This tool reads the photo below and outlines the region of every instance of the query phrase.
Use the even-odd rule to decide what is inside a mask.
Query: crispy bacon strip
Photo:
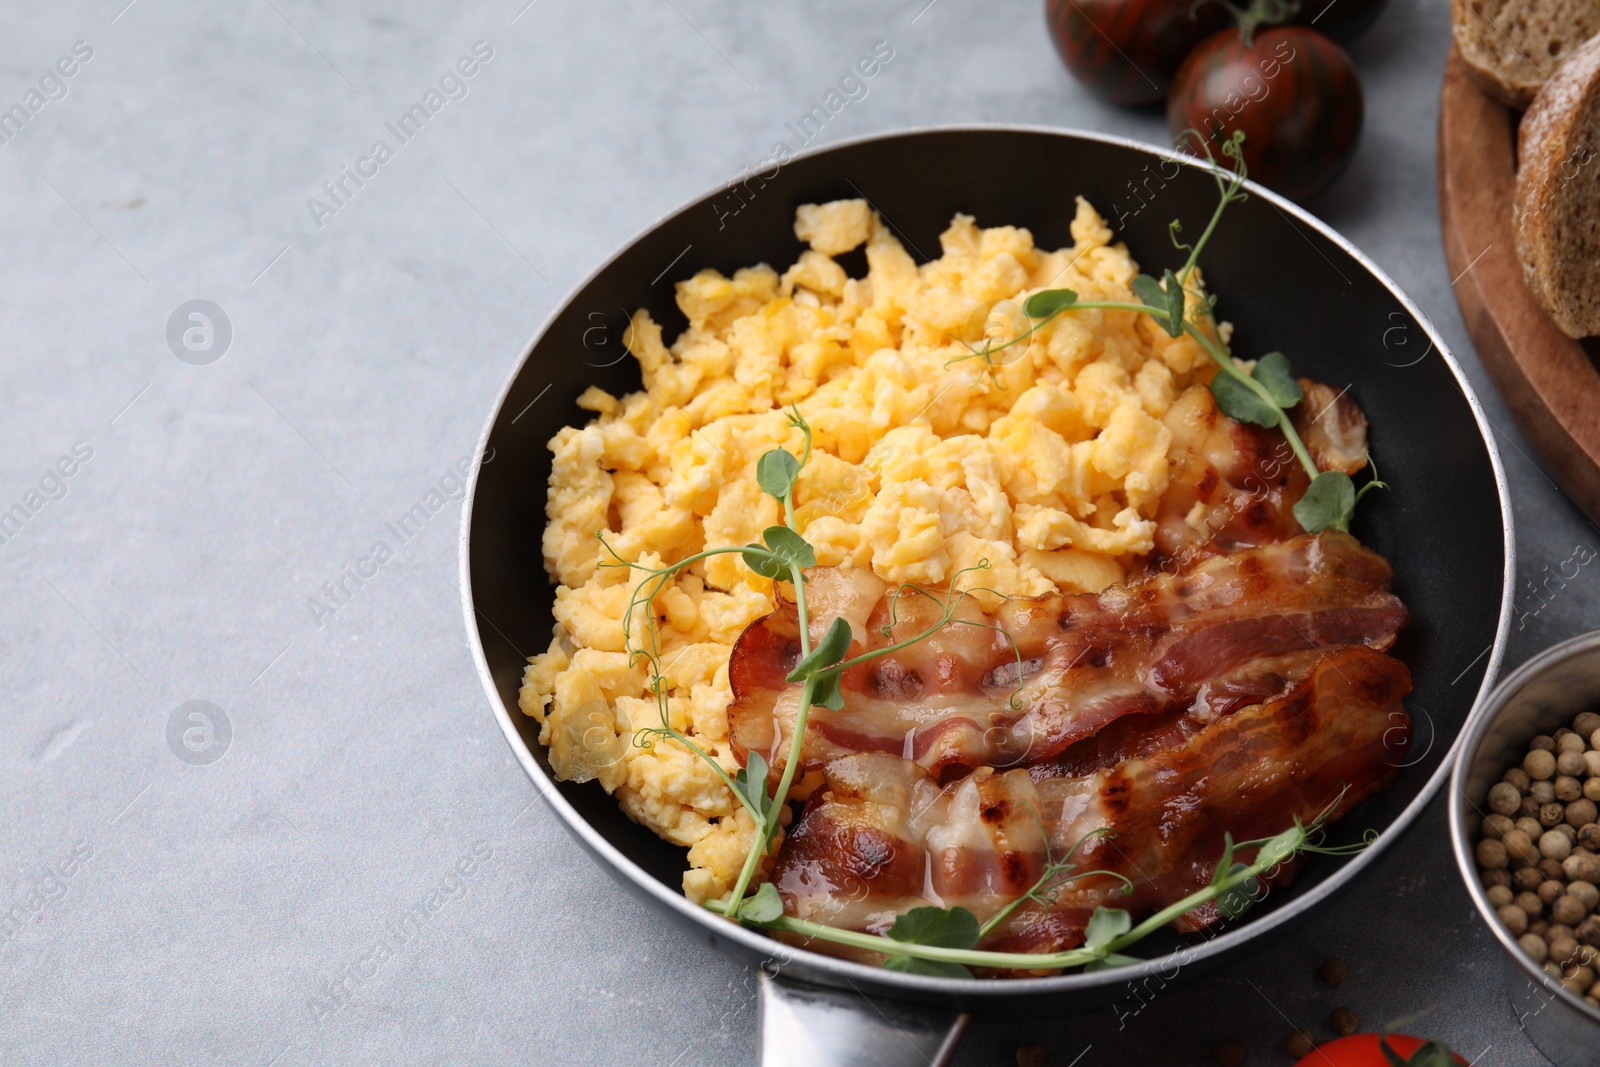
[[[1321,654],[1305,677],[1271,700],[1242,709],[1122,762],[1083,776],[984,768],[941,790],[917,763],[886,754],[852,754],[826,764],[824,786],[810,800],[780,849],[772,875],[790,915],[881,934],[899,914],[919,905],[964,906],[985,920],[1034,885],[1046,863],[1045,846],[1058,858],[1079,843],[1079,870],[1113,870],[1133,880],[1134,892],[1124,896],[1121,883],[1102,875],[1068,883],[1049,908],[1030,901],[987,938],[983,948],[1024,952],[1060,951],[1081,944],[1086,919],[1101,903],[1148,914],[1208,884],[1228,831],[1238,839],[1265,837],[1327,811],[1335,819],[1391,782],[1410,742],[1410,723],[1400,701],[1410,689],[1410,675],[1401,663],[1366,647],[1349,647]],[[1185,916],[1188,930],[1207,925],[1219,916],[1209,907]],[[1085,839],[1094,830],[1115,835]],[[812,948],[843,951],[816,941]]]
[[[1242,706],[1275,696],[1304,675],[1321,651],[1346,646],[1387,649],[1408,615],[1390,589],[1388,564],[1347,535],[1331,531],[1206,560],[1185,574],[1162,574],[1100,593],[1011,600],[986,614],[975,598],[961,599],[951,620],[922,641],[846,671],[843,711],[812,708],[802,755],[807,767],[855,753],[874,752],[902,756],[945,778],[969,767],[1017,767],[1050,759],[1126,717],[1200,725]],[[742,634],[730,658],[730,735],[738,757],[761,751],[777,776],[785,760],[801,687],[783,680],[800,655],[794,605],[786,604]],[[837,616],[849,619],[856,636],[849,655],[903,641],[938,623],[944,595],[899,591],[868,601],[883,583],[819,569],[807,585],[814,641]]]
[[[1152,571],[1179,571],[1209,556],[1285,540],[1304,533],[1291,510],[1310,482],[1282,432],[1228,419],[1217,408],[1209,387],[1196,386],[1183,393],[1163,419],[1173,437],[1169,484],[1156,513],[1155,551],[1148,565]],[[1299,379],[1304,398],[1289,415],[1318,468],[1353,474],[1367,463],[1367,419],[1348,393],[1307,379]]]

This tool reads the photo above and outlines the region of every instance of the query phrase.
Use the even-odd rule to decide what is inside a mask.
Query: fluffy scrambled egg
[[[1137,265],[1098,213],[1080,197],[1067,249],[1040,251],[1028,230],[1006,226],[984,229],[958,214],[941,237],[942,257],[920,267],[863,199],[800,207],[794,231],[809,247],[782,275],[765,264],[738,270],[731,279],[709,269],[676,284],[676,300],[690,325],[669,347],[645,310],[634,315],[624,340],[642,368],[644,391],[618,398],[591,387],[577,401],[596,418],[555,435],[543,552],[557,586],[554,642],[526,668],[520,707],[538,720],[557,775],[577,781],[597,779],[633,819],[689,851],[683,890],[696,902],[728,893],[753,840],[754,824],[713,770],[678,742],[635,735],[662,722],[646,661],[630,662],[629,651],[650,641],[641,612],[626,642],[622,615],[643,572],[614,566],[596,531],[621,559],[655,569],[707,548],[759,542],[763,528],[783,522],[778,503],[759,489],[754,471],[760,455],[778,446],[799,454],[804,438],[783,413],[795,404],[814,430],[813,451],[796,487],[796,523],[824,566],[868,567],[889,583],[982,585],[1006,595],[1103,590],[1152,548],[1154,510],[1168,481],[1171,433],[1162,420],[1177,395],[1212,373],[1204,352],[1188,337],[1171,338],[1144,314],[1089,309],[1063,315],[1031,333],[1020,303],[1038,289],[1070,287],[1084,300],[1131,300]],[[732,773],[738,766],[728,741],[729,655],[742,629],[774,608],[773,586],[729,553],[698,562],[667,585],[652,603],[670,723]],[[833,258],[864,245],[869,270],[853,279]]]

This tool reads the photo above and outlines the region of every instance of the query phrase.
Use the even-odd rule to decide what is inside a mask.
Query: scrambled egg
[[[618,398],[591,387],[578,401],[595,419],[555,435],[543,551],[557,587],[554,642],[526,668],[520,707],[537,719],[557,774],[579,782],[597,778],[632,818],[689,851],[683,890],[696,902],[728,893],[753,840],[754,825],[712,768],[677,742],[634,733],[661,724],[662,707],[649,687],[649,666],[627,652],[651,642],[642,611],[627,642],[621,620],[642,571],[603,565],[621,560],[655,569],[710,547],[749,544],[783,517],[755,480],[758,457],[776,446],[800,453],[804,437],[783,415],[795,404],[814,430],[813,451],[796,487],[796,522],[824,566],[868,567],[889,583],[982,585],[1006,595],[1103,590],[1152,548],[1155,509],[1168,480],[1171,433],[1161,420],[1178,394],[1212,373],[1204,352],[1188,337],[1173,339],[1142,313],[1096,310],[1070,312],[1031,333],[1020,303],[1035,290],[1070,287],[1084,300],[1131,300],[1136,264],[1092,206],[1078,199],[1070,248],[1042,252],[1026,228],[980,228],[959,214],[941,237],[942,257],[920,267],[863,199],[800,207],[794,232],[809,248],[782,275],[764,264],[737,271],[731,279],[708,269],[676,285],[677,302],[690,326],[669,348],[646,311],[635,314],[624,340],[642,367],[644,391]],[[729,553],[698,562],[665,586],[652,604],[670,722],[731,773],[738,767],[728,741],[729,652],[743,628],[774,608],[773,587]],[[866,244],[867,277],[850,278],[834,257]]]

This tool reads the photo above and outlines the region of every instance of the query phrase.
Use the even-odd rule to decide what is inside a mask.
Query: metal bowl
[[[1456,859],[1477,909],[1502,948],[1503,979],[1522,1028],[1546,1057],[1563,1067],[1600,1067],[1600,1011],[1567,990],[1523,952],[1488,902],[1474,859],[1479,824],[1486,812],[1486,794],[1507,768],[1520,762],[1530,738],[1568,724],[1578,712],[1600,708],[1600,630],[1569,639],[1532,658],[1506,677],[1468,722],[1451,779],[1450,828]]]
[[[534,338],[495,404],[463,511],[461,574],[467,630],[485,688],[510,746],[557,816],[600,865],[661,917],[702,942],[793,979],[899,1000],[1012,1015],[1055,1012],[1113,998],[1129,980],[1190,981],[1295,928],[1374,863],[1414,819],[1447,777],[1452,750],[1470,710],[1494,682],[1509,625],[1514,554],[1509,501],[1497,451],[1470,384],[1425,316],[1372,262],[1304,210],[1252,182],[1247,201],[1233,205],[1202,258],[1206,281],[1221,297],[1220,314],[1235,324],[1234,343],[1249,351],[1284,350],[1300,373],[1350,390],[1372,420],[1374,449],[1391,491],[1366,498],[1352,532],[1389,559],[1413,619],[1393,651],[1412,670],[1417,741],[1393,787],[1359,807],[1334,829],[1334,841],[1357,841],[1366,827],[1382,831],[1374,847],[1347,860],[1320,857],[1243,921],[1200,939],[1152,938],[1148,963],[1100,972],[998,981],[909,976],[784,946],[689,903],[680,892],[685,853],[630,821],[596,783],[555,782],[534,721],[517,709],[525,657],[549,645],[553,596],[539,548],[551,462],[546,443],[559,428],[589,421],[574,399],[591,384],[616,394],[639,389],[639,369],[620,344],[628,313],[644,306],[670,337],[684,326],[671,283],[710,266],[726,273],[759,262],[787,265],[803,250],[792,229],[796,205],[845,197],[868,198],[915,256],[925,262],[954,212],[966,212],[988,225],[1027,225],[1042,248],[1069,245],[1075,193],[1096,204],[1147,272],[1182,265],[1167,226],[1177,216],[1196,234],[1217,203],[1214,172],[1191,158],[1124,139],[1054,129],[986,126],[918,130],[833,145],[714,190],[648,228],[581,283]]]

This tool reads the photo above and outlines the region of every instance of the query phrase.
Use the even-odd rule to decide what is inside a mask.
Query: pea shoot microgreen
[[[1033,294],[1023,303],[1024,314],[1039,321],[1027,332],[1035,332],[1049,321],[1069,311],[1096,309],[1134,311],[1148,315],[1172,337],[1189,336],[1212,358],[1219,370],[1210,385],[1219,410],[1234,419],[1281,430],[1311,483],[1292,511],[1307,533],[1333,528],[1346,532],[1360,496],[1373,487],[1386,487],[1374,477],[1358,493],[1351,478],[1342,471],[1320,471],[1288,414],[1302,401],[1303,392],[1293,376],[1288,358],[1281,352],[1267,353],[1248,371],[1215,338],[1214,298],[1196,294],[1195,314],[1187,314],[1189,282],[1198,260],[1228,205],[1248,197],[1243,188],[1247,170],[1242,151],[1244,131],[1237,131],[1220,146],[1223,154],[1234,161],[1231,175],[1216,164],[1203,137],[1195,136],[1212,162],[1220,199],[1201,237],[1191,246],[1180,241],[1181,222],[1175,219],[1168,228],[1174,245],[1190,254],[1179,272],[1165,271],[1161,280],[1143,273],[1129,284],[1139,303],[1123,301],[1081,301],[1071,289],[1044,290]]]
[[[976,947],[1024,906],[1052,907],[1069,884],[1092,879],[1120,880],[1124,894],[1134,887],[1124,875],[1108,870],[1080,870],[1073,858],[1087,841],[1110,831],[1094,830],[1056,859],[1043,823],[1033,814],[1046,850],[1042,872],[1031,888],[982,922],[967,908],[918,907],[903,913],[882,936],[786,916],[778,887],[768,881],[746,896],[763,858],[770,854],[789,801],[812,708],[842,709],[841,677],[851,668],[917,644],[952,622],[994,628],[1009,640],[1016,656],[1017,684],[1010,699],[1015,708],[1022,687],[1023,661],[1015,641],[995,624],[955,617],[964,598],[985,590],[957,588],[963,575],[989,567],[987,559],[951,574],[943,598],[906,583],[891,595],[889,621],[878,630],[886,644],[847,658],[854,636],[850,622],[836,617],[815,645],[810,636],[805,571],[817,565],[816,551],[796,524],[794,493],[812,452],[812,429],[795,406],[786,415],[805,441],[800,456],[780,447],[762,454],[756,465],[756,482],[783,509],[784,523],[764,529],[760,543],[704,549],[666,566],[652,567],[626,560],[597,532],[609,557],[598,565],[643,572],[624,611],[622,626],[630,666],[645,665],[662,724],[635,730],[634,744],[647,748],[663,738],[679,744],[710,767],[750,818],[756,831],[739,875],[726,898],[706,902],[707,909],[756,927],[884,954],[886,970],[947,977],[971,977],[971,967],[1014,969],[1102,968],[1139,962],[1121,952],[1191,910],[1214,901],[1225,918],[1238,918],[1258,899],[1261,879],[1298,853],[1346,854],[1371,842],[1332,850],[1319,844],[1322,827],[1338,798],[1308,826],[1300,823],[1272,837],[1236,843],[1228,834],[1211,883],[1134,925],[1129,911],[1099,905],[1089,918],[1080,947],[1053,953],[1011,953],[980,950]],[[777,786],[769,790],[772,768],[767,754],[751,751],[735,774],[672,723],[655,601],[684,570],[710,557],[736,553],[754,574],[791,586],[797,614],[799,658],[785,680],[803,687]],[[1172,337],[1189,336],[1219,367],[1211,387],[1219,409],[1235,419],[1281,430],[1312,482],[1293,512],[1307,532],[1347,527],[1356,504],[1366,492],[1385,485],[1374,476],[1358,491],[1344,472],[1319,471],[1287,414],[1304,396],[1283,353],[1267,353],[1246,370],[1215,339],[1214,298],[1188,288],[1199,257],[1228,204],[1244,198],[1243,132],[1236,132],[1221,148],[1235,162],[1232,176],[1214,166],[1220,201],[1203,234],[1192,246],[1181,241],[1182,224],[1174,219],[1168,230],[1175,247],[1190,253],[1181,271],[1164,270],[1161,280],[1141,273],[1130,285],[1138,301],[1084,301],[1070,288],[1034,292],[1022,305],[1033,325],[1004,342],[989,341],[959,359],[980,358],[992,368],[994,353],[1016,344],[1066,313],[1092,309],[1131,311],[1148,315]],[[913,596],[927,597],[939,608],[933,621],[913,636],[896,640],[899,602]],[[1247,863],[1236,857],[1252,849],[1256,857]]]
[[[1080,967],[1091,970],[1143,962],[1122,952],[1193,909],[1237,893],[1253,902],[1260,895],[1260,881],[1299,854],[1350,855],[1367,847],[1377,835],[1370,831],[1361,841],[1345,846],[1324,846],[1321,842],[1323,827],[1344,797],[1342,790],[1309,825],[1296,818],[1293,827],[1270,837],[1235,843],[1228,837],[1225,858],[1212,882],[1135,924],[1127,910],[1098,906],[1086,924],[1082,946],[1053,953],[1014,953],[979,950],[975,947],[996,924],[979,925],[969,909],[922,907],[903,913],[885,936],[841,929],[821,923],[782,915],[767,920],[753,921],[745,909],[714,900],[706,906],[765,929],[887,955],[886,967],[905,972],[967,978],[972,967],[1011,970],[1041,970]],[[1102,871],[1067,873],[1066,882],[1097,876],[1121,877]],[[1239,852],[1256,850],[1250,863],[1234,862]],[[1023,899],[1030,899],[1044,882],[1044,877]]]

